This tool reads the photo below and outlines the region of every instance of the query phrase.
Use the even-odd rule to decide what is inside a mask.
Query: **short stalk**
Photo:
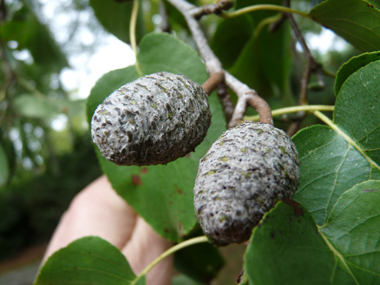
[[[140,77],[143,75],[141,69],[141,67],[138,62],[137,57],[138,53],[137,49],[136,32],[136,27],[138,15],[139,5],[139,0],[133,0],[133,5],[130,22],[130,37],[131,47],[135,54],[136,60],[136,64],[135,62],[137,72]]]
[[[231,18],[239,16],[248,13],[263,10],[270,10],[282,12],[289,13],[297,14],[307,18],[309,18],[309,17],[308,13],[282,6],[266,4],[264,5],[255,5],[244,8],[230,13],[224,12],[220,15],[225,18]]]
[[[295,113],[304,111],[305,112],[326,111],[332,111],[334,110],[334,106],[320,105],[301,105],[303,106],[298,106],[283,108],[275,110],[272,110],[272,115],[274,116],[278,116],[291,113]],[[259,115],[254,115],[256,116],[245,116],[244,118],[245,120],[254,121],[259,121]]]
[[[162,260],[168,256],[182,249],[195,244],[206,242],[208,242],[208,238],[205,236],[202,236],[194,238],[185,241],[172,247],[163,253],[158,257],[143,270],[130,284],[133,285],[137,284],[138,280],[142,278],[144,276],[156,265]]]
[[[207,95],[210,95],[219,85],[221,83],[224,81],[224,73],[222,72],[216,72],[210,76],[208,80],[205,81],[202,85],[202,87]]]

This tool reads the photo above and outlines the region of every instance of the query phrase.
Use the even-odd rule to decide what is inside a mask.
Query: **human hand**
[[[132,209],[113,189],[106,176],[102,176],[96,180],[79,193],[73,200],[69,208],[64,214],[50,242],[44,257],[43,262],[52,254],[61,248],[66,246],[73,241],[82,237],[91,235],[101,237],[117,247],[125,255],[133,270],[137,274],[141,272],[144,268],[163,252],[172,246],[171,242],[166,240],[160,236],[139,216]],[[146,276],[146,284],[162,285],[170,283],[173,272],[173,257],[169,256],[156,265]]]

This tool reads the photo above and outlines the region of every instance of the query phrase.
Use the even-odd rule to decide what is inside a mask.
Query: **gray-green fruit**
[[[98,147],[104,157],[118,165],[146,165],[165,164],[185,155],[194,150],[196,146],[203,141],[211,122],[211,114],[208,103],[208,97],[200,85],[192,81],[183,75],[178,75],[165,72],[161,72],[142,77],[117,89],[100,104],[93,115],[91,127],[93,141]]]
[[[194,206],[197,218],[204,232],[218,245],[226,245],[230,243],[241,243],[249,239],[253,228],[258,224],[264,214],[276,205],[276,201],[292,197],[298,187],[300,174],[298,153],[294,144],[285,132],[267,124],[247,122],[225,132],[212,146],[200,162],[194,189]]]

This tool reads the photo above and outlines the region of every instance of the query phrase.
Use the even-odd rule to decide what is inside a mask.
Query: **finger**
[[[140,217],[138,217],[134,233],[131,238],[122,250],[122,251],[130,263],[131,267],[137,275],[162,253],[171,247],[172,243],[160,236]],[[171,284],[171,278],[174,272],[173,263],[173,256],[171,255],[159,262],[146,276],[146,285],[162,285]]]
[[[96,180],[78,194],[73,200],[69,208],[62,217],[45,254],[44,261],[54,252],[59,249],[66,246],[73,241],[82,237],[91,235],[98,236],[108,241],[120,249],[124,246],[131,236],[136,222],[137,215],[133,210],[113,189],[105,175]]]

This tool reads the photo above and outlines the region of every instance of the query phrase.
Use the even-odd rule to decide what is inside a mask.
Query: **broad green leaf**
[[[211,126],[203,143],[197,147],[195,152],[168,164],[146,167],[118,166],[106,160],[97,152],[103,171],[108,177],[114,189],[161,235],[174,241],[178,241],[191,231],[196,222],[193,206],[193,188],[199,160],[207,151],[211,144],[218,138],[225,128],[225,120],[217,98],[214,94],[210,99],[210,107],[213,114]],[[198,83],[203,83],[207,78],[205,67],[199,57],[191,47],[168,35],[158,34],[151,34],[142,40],[138,60],[145,74],[162,71],[184,74]],[[130,68],[126,70],[119,70],[110,72],[100,79],[92,90],[88,102],[87,114],[90,121],[97,104],[119,87],[123,72],[129,76],[124,78],[126,83],[134,80],[136,75]],[[111,83],[108,78],[115,79]]]
[[[379,24],[380,20],[380,11],[366,1],[362,0],[327,0],[318,5],[311,10],[309,16],[315,21],[332,30],[357,48],[363,51],[375,51],[380,50],[380,28]]]
[[[338,72],[336,76],[334,90],[335,88],[335,95],[337,96],[343,83],[346,81],[349,76],[357,71],[361,68],[370,63],[374,61],[380,60],[380,52],[376,51],[378,52],[366,53],[362,54],[358,56],[351,58],[349,61],[342,65]]]
[[[104,0],[90,0],[90,4],[94,11],[97,18],[102,25],[111,33],[124,42],[129,43],[130,39],[129,30],[130,21],[132,10],[133,5],[133,1],[126,1]],[[145,31],[141,10],[139,10],[136,29],[136,35],[137,41],[144,35]]]
[[[341,87],[336,103],[334,114],[334,122],[331,122],[334,130],[329,127],[316,125],[301,131],[293,138],[300,155],[301,167],[301,174],[300,185],[295,195],[295,199],[304,205],[313,216],[319,226],[324,224],[331,212],[332,208],[341,195],[356,184],[372,179],[379,179],[380,150],[379,146],[380,132],[380,118],[377,111],[380,107],[380,98],[379,94],[380,84],[377,78],[380,68],[380,61],[375,61],[358,70],[349,77]]]
[[[0,187],[5,186],[7,183],[9,178],[10,172],[8,160],[6,153],[1,143],[0,145]]]
[[[371,176],[371,167],[367,160],[353,147],[338,134],[327,126],[320,126],[316,125],[301,131],[293,138],[299,152],[301,165],[301,173],[300,184],[294,199],[306,206],[308,210],[313,216],[317,224],[321,225],[325,223],[333,206],[343,193],[358,183],[368,180]]]
[[[40,271],[34,284],[35,285],[62,284],[103,284],[128,285],[136,277],[124,255],[117,248],[101,238],[92,236],[79,239],[73,242],[66,247],[59,250],[52,255],[46,262]]]
[[[250,244],[245,255],[245,271],[250,280],[249,284],[283,285],[304,284],[334,284],[339,285],[343,284],[347,285],[356,284],[377,284],[369,282],[357,283],[358,275],[349,271],[346,266],[347,260],[341,257],[341,253],[334,248],[334,244],[327,239],[315,223],[312,217],[305,208],[295,205],[290,206],[280,201],[275,208],[266,214],[260,224],[253,231]],[[351,218],[355,217],[356,213],[351,211]],[[379,203],[379,196],[376,202]]]
[[[356,186],[345,193],[338,201],[334,207],[326,224],[322,226],[321,231],[333,246],[335,253],[345,264],[345,265],[355,278],[358,284],[380,284],[380,210],[379,206],[380,200],[380,181],[367,181]]]
[[[376,61],[367,65],[352,75],[343,85],[338,95],[334,115],[334,123],[347,134],[362,151],[368,156],[367,160],[371,159],[375,162],[370,164],[375,165],[379,169],[380,163],[380,147],[379,143],[380,135],[380,118],[379,114],[380,106],[380,61]]]
[[[219,270],[224,264],[223,258],[215,247],[210,243],[201,243],[183,249],[175,253],[175,266],[177,270],[185,274],[195,280],[199,282],[209,284],[213,278],[215,278]]]
[[[250,39],[253,36],[254,26],[252,18],[247,15],[242,15],[242,16],[225,20],[219,24],[210,44],[210,46],[213,50],[216,56],[222,61],[223,67],[227,69],[230,68],[238,57],[244,46]]]

